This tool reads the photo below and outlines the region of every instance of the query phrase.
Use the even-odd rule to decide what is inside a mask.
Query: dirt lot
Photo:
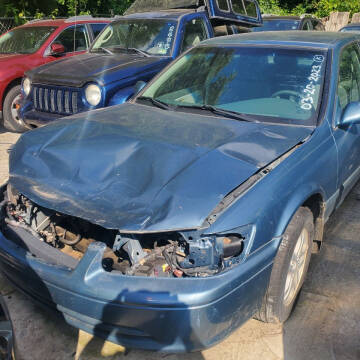
[[[271,360],[275,359],[296,360],[360,360],[360,195],[359,183],[334,217],[332,217],[326,227],[326,235],[324,247],[320,255],[313,256],[308,276],[296,308],[292,316],[284,326],[263,324],[254,320],[249,321],[219,345],[200,353],[173,355],[131,350],[124,353],[124,349],[98,339],[92,339],[86,334],[80,333],[53,315],[36,306],[0,277],[0,290],[5,296],[14,323],[20,358],[24,360],[65,360],[77,358],[92,360],[108,359],[149,360],[163,358],[169,360],[238,360],[254,359]],[[16,140],[17,135],[2,132],[0,136],[0,184],[6,180],[8,169],[6,149]]]

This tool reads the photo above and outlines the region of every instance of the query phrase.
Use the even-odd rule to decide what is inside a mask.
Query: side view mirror
[[[339,123],[339,127],[346,126],[353,124],[360,124],[360,102],[350,102],[345,108],[341,117],[340,124]]]
[[[53,56],[58,56],[64,54],[66,50],[65,51],[65,47],[61,44],[57,43],[52,43],[50,47],[50,55]]]
[[[143,81],[139,81],[135,84],[134,89],[135,95],[139,93],[146,85],[147,83]]]

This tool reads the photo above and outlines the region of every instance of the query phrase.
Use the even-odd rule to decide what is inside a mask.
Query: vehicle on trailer
[[[351,32],[360,33],[360,23],[352,23],[345,26],[338,31],[342,32]]]
[[[8,309],[4,300],[0,294],[0,360],[15,360],[15,347],[14,332],[13,328]]]
[[[323,32],[316,35],[301,31],[278,33],[253,33],[211,39],[185,53],[154,79],[128,103],[66,118],[22,135],[10,153],[9,185],[2,189],[1,210],[0,267],[5,276],[26,293],[61,312],[69,324],[124,346],[166,351],[194,351],[208,347],[220,341],[253,316],[265,322],[284,322],[289,316],[304,281],[312,252],[318,252],[323,239],[324,225],[360,177],[360,62],[359,39],[355,34]]]
[[[19,116],[29,128],[39,127],[62,117],[86,111],[123,103],[133,95],[136,87],[140,88],[183,52],[204,40],[214,36],[243,31],[248,31],[250,27],[261,25],[261,14],[256,0],[229,0],[218,2],[214,0],[187,0],[159,1],[137,0],[129,9],[126,16],[120,17],[106,28],[93,44],[89,52],[75,59],[65,59],[56,63],[43,66],[26,74],[26,84],[32,84],[23,88],[25,96]]]
[[[80,16],[73,18],[54,20],[37,20],[31,21],[24,25],[15,28],[0,36],[0,119],[2,116],[4,125],[9,131],[24,131],[24,124],[19,120],[18,109],[21,92],[21,82],[25,72],[39,66],[53,61],[63,57],[68,57],[80,54],[86,51],[95,37],[112,19],[106,19],[94,18],[90,16]],[[30,85],[25,82],[25,86]]]
[[[255,32],[270,31],[282,31],[295,30],[318,31],[325,31],[325,28],[321,20],[311,15],[305,15],[298,16],[288,16],[266,15],[262,15],[263,21],[263,25],[259,27],[254,28],[251,30]]]

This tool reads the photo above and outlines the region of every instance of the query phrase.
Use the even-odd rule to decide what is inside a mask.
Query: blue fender
[[[285,207],[283,207],[282,211],[279,215],[279,220],[277,224],[275,231],[276,236],[281,236],[285,231],[288,225],[295,213],[308,199],[314,195],[319,194],[324,202],[326,198],[325,191],[319,185],[315,183],[311,183],[305,184],[300,188],[298,190],[289,200]]]
[[[129,86],[131,87],[126,87],[121,89],[114,94],[110,99],[108,103],[108,106],[110,106],[122,104],[129,100],[134,94],[135,92],[135,87],[133,86]]]

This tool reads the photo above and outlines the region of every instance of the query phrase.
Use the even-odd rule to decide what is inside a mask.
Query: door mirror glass
[[[65,53],[65,48],[62,44],[56,43],[52,43],[50,47],[50,55],[53,56],[57,56],[61,55]]]
[[[340,124],[339,125],[340,127],[347,126],[353,124],[359,124],[360,122],[360,102],[350,102],[345,108],[342,115]]]
[[[135,95],[139,93],[146,85],[147,83],[143,81],[139,81],[135,84],[134,89],[134,91]]]

